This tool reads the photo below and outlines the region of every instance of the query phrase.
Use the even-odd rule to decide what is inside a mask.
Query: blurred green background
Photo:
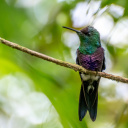
[[[128,128],[128,85],[110,80],[102,78],[100,82],[99,90],[98,113],[96,121],[92,122],[88,114],[88,113],[81,123],[78,117],[78,109],[79,95],[81,83],[80,78],[78,73],[74,71],[40,59],[26,54],[20,51],[11,48],[0,43],[0,128],[95,128]],[[126,77],[128,77],[128,4],[128,0],[103,0],[101,1],[93,0],[18,0],[0,0],[0,37],[16,43],[36,51],[67,62],[75,63],[76,51],[79,45],[79,40],[76,34],[70,31],[63,29],[62,26],[68,26],[79,30],[88,25],[92,25],[100,32],[102,44],[105,50],[106,64],[106,68],[105,72]]]

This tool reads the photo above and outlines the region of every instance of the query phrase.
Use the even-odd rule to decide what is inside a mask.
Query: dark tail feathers
[[[83,85],[81,87],[79,101],[79,120],[82,121],[82,120],[86,114],[88,109],[89,113],[89,114],[92,121],[95,121],[96,120],[97,112],[98,95],[97,90],[98,92],[98,81],[96,82],[94,82],[93,85],[95,84],[93,92],[90,94],[86,91],[88,86],[87,83],[89,82],[83,83]]]

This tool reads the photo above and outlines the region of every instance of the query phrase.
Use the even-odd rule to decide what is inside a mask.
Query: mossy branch
[[[34,56],[35,56],[42,59],[46,60],[50,62],[52,62],[58,65],[66,67],[72,69],[76,71],[82,72],[87,74],[96,75],[106,78],[120,82],[127,83],[128,83],[128,79],[126,78],[122,78],[124,77],[117,76],[103,72],[98,72],[87,70],[81,66],[78,66],[80,65],[70,63],[57,59],[51,57],[35,51],[29,49],[25,47],[21,46],[17,44],[4,39],[0,38],[0,42],[6,45],[21,51],[31,55]]]

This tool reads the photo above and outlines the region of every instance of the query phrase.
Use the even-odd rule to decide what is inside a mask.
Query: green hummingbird
[[[69,29],[76,32],[79,37],[80,41],[80,45],[78,49],[77,50],[77,54],[76,63],[86,69],[94,71],[100,71],[105,70],[105,63],[104,50],[101,46],[100,35],[98,31],[93,27],[92,26],[88,26],[80,30],[76,30],[72,28],[66,27],[63,26],[63,28]],[[82,82],[81,87],[79,99],[79,120],[82,121],[88,110],[89,112],[89,114],[92,121],[95,121],[97,116],[98,95],[98,90],[99,82],[101,77],[99,76],[86,74],[79,72],[81,79]]]

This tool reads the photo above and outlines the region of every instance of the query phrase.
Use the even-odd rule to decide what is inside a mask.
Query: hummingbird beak
[[[71,28],[63,26],[63,28],[65,28],[76,32],[77,33],[81,33],[81,31],[73,29],[74,28]]]

